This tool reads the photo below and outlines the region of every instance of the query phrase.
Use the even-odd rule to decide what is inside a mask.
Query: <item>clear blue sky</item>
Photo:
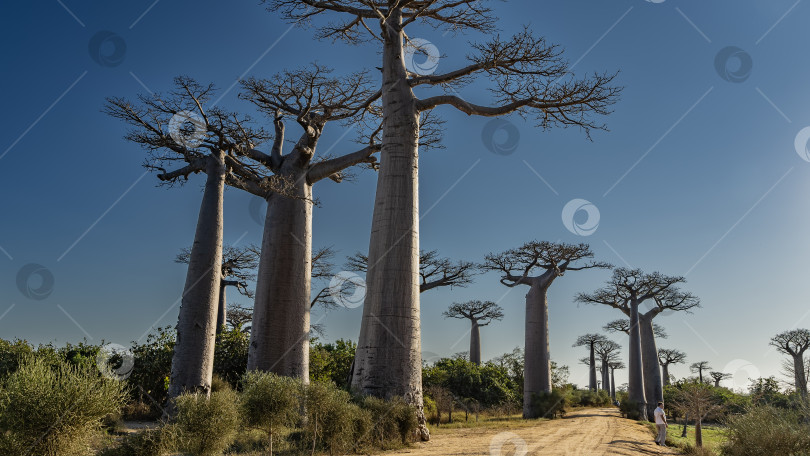
[[[591,143],[576,129],[543,132],[517,118],[509,118],[520,137],[499,130],[496,142],[517,140],[515,153],[500,156],[487,150],[480,135],[487,122],[444,109],[446,149],[421,154],[422,246],[452,257],[478,261],[488,252],[515,247],[531,239],[590,243],[600,260],[688,277],[686,288],[700,297],[704,306],[693,314],[659,317],[671,337],[658,345],[683,349],[692,361],[708,360],[715,369],[729,368],[738,374],[730,385],[743,386],[747,375],[777,375],[782,356],[768,350],[768,339],[778,331],[810,326],[808,292],[810,164],[795,151],[794,139],[810,122],[809,4],[800,0],[740,1],[525,1],[495,2],[504,36],[525,24],[563,47],[578,73],[621,70],[617,82],[627,88],[608,121],[611,132],[595,132]],[[313,41],[311,30],[291,28],[256,2],[174,1],[91,2],[61,1],[3,3],[0,15],[3,50],[0,147],[0,248],[0,337],[59,343],[90,338],[124,344],[140,337],[152,325],[175,325],[185,270],[172,261],[178,249],[192,241],[201,190],[199,176],[182,189],[157,188],[155,175],[143,175],[143,150],[122,140],[123,124],[100,113],[104,98],[167,90],[174,75],[185,74],[223,88],[222,107],[248,109],[229,88],[240,76],[264,76],[316,60],[344,72],[380,65],[373,45],[352,46]],[[440,314],[450,302],[471,299],[500,300],[507,317],[481,331],[485,359],[523,345],[524,289],[507,290],[489,273],[469,288],[426,292],[422,297],[423,351],[445,356],[468,348],[467,326],[463,321],[442,319]],[[574,383],[586,383],[585,368],[576,363],[585,351],[570,347],[579,334],[598,331],[605,322],[623,316],[616,310],[574,304],[574,294],[595,289],[610,275],[606,270],[567,274],[550,289],[551,357],[571,366]],[[375,180],[373,172],[364,172],[356,183],[322,183],[314,190],[322,203],[314,218],[314,245],[333,245],[343,256],[367,248]],[[251,218],[249,196],[230,189],[226,197],[226,241],[259,242],[261,227]],[[428,28],[415,28],[410,35],[430,40],[441,52],[437,73],[460,66],[477,35],[455,36]],[[567,230],[560,214],[572,199],[589,200],[600,212],[599,227],[588,237]],[[332,312],[326,321],[327,339],[357,338],[361,309]],[[17,285],[18,272],[31,263],[41,265],[53,276],[52,288],[34,273],[27,286],[51,290],[45,299],[26,298]],[[328,129],[320,150],[351,151],[354,147],[336,124]],[[725,63],[725,80],[716,69],[716,55],[729,45],[741,49]],[[464,97],[482,102],[488,98],[476,85],[460,91]],[[684,377],[689,369],[680,365],[671,372]],[[577,212],[575,222],[584,223],[585,211]]]

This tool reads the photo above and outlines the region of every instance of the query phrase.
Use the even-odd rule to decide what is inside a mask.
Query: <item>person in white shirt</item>
[[[666,446],[665,444],[667,432],[667,426],[668,426],[665,413],[663,407],[663,402],[658,402],[658,407],[655,409],[654,414],[655,423],[658,431],[658,435],[655,441],[656,444],[662,446]]]

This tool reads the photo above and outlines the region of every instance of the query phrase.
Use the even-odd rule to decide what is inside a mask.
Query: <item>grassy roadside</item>
[[[703,448],[709,452],[703,454],[719,456],[721,447],[726,440],[724,428],[719,426],[703,425],[702,428]],[[687,437],[681,437],[683,426],[680,424],[670,424],[667,431],[667,437],[666,444],[684,450],[695,447],[695,428],[691,425],[687,425]],[[648,423],[653,434],[657,432],[654,424]]]

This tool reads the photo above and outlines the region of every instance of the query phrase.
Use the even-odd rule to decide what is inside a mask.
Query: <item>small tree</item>
[[[537,416],[532,406],[532,395],[552,391],[550,368],[548,309],[548,290],[552,283],[568,271],[576,271],[597,268],[609,268],[609,264],[602,262],[586,261],[594,256],[588,244],[577,244],[553,243],[545,241],[531,241],[518,248],[508,250],[501,253],[489,253],[481,268],[501,273],[500,283],[508,287],[526,285],[530,287],[526,297],[525,340],[525,364],[523,413],[525,418],[533,418]],[[595,386],[595,373],[591,386]]]
[[[273,446],[274,432],[281,427],[294,425],[300,416],[301,396],[303,387],[300,381],[289,377],[281,377],[272,373],[256,372],[248,372],[243,379],[244,390],[241,396],[241,404],[247,425],[267,433],[269,445],[269,455],[273,455]]]
[[[498,305],[491,301],[472,300],[462,303],[455,303],[448,308],[442,315],[446,318],[468,319],[471,323],[470,349],[469,353],[470,361],[477,365],[481,365],[481,354],[480,327],[487,326],[493,321],[503,319],[503,309]]]
[[[695,445],[700,448],[703,444],[702,435],[702,421],[711,414],[722,410],[722,406],[715,402],[714,393],[709,386],[701,382],[702,383],[688,383],[682,386],[677,399],[675,406],[686,414],[691,415],[695,417]]]
[[[804,354],[810,346],[810,330],[804,329],[796,329],[778,334],[772,338],[770,344],[775,347],[779,352],[791,356],[793,363],[794,382],[796,386],[796,390],[801,394],[802,398],[806,399],[808,394],[807,385],[807,378],[805,377]]]
[[[661,366],[664,385],[670,385],[671,381],[670,382],[669,366],[673,364],[680,364],[684,363],[686,359],[686,355],[684,352],[674,349],[658,349],[658,359]]]
[[[720,387],[720,383],[721,381],[732,377],[732,374],[716,371],[712,371],[708,374],[711,376],[715,383],[714,384],[715,387]]]
[[[698,374],[700,383],[704,383],[703,372],[711,369],[708,361],[700,361],[694,363],[690,365],[690,372]]]

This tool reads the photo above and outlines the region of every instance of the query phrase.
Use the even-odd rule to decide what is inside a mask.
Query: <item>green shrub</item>
[[[238,398],[235,392],[231,390],[225,390],[212,393],[209,398],[200,393],[184,393],[175,399],[177,413],[174,424],[177,432],[176,441],[176,447],[181,450],[186,451],[198,456],[220,455],[234,439],[239,423],[239,409]]]
[[[804,453],[810,453],[810,425],[804,424],[797,412],[765,406],[751,407],[744,415],[735,416],[728,420],[727,442],[723,449],[723,454],[730,456],[780,455],[796,455]]]
[[[126,436],[119,447],[111,450],[107,452],[110,456],[114,455],[119,456],[160,456],[165,453],[174,449],[173,428],[171,425],[161,428],[143,430]]]
[[[103,419],[108,415],[119,413],[126,396],[123,383],[100,375],[95,366],[72,366],[64,362],[53,363],[30,357],[21,361],[17,370],[7,377],[0,388],[0,455],[70,455],[86,453],[88,441],[100,428]]]
[[[620,400],[619,409],[622,416],[629,419],[634,420],[640,420],[640,413],[638,403],[634,401],[632,401],[625,397],[624,400]]]
[[[294,425],[300,416],[302,386],[301,382],[291,378],[263,372],[250,372],[243,376],[243,391],[241,397],[241,403],[242,413],[248,426],[260,429],[268,434],[271,455],[274,433],[280,427]]]
[[[564,416],[569,403],[570,396],[566,391],[562,391],[558,389],[555,389],[550,392],[542,392],[532,395],[531,404],[535,416],[545,418],[555,418],[558,416]]]
[[[307,419],[304,428],[304,441],[316,448],[319,441],[324,449],[328,451],[331,456],[336,453],[344,454],[358,446],[358,442],[366,436],[371,427],[371,412],[362,409],[351,401],[351,396],[346,392],[339,389],[331,382],[314,382],[306,386],[306,403]]]
[[[402,444],[406,444],[409,436],[415,432],[418,426],[415,408],[409,405],[401,398],[397,398],[387,401],[373,397],[363,397],[359,406],[371,413],[371,418],[373,424],[369,433],[370,443],[378,448],[385,449],[394,448]]]

